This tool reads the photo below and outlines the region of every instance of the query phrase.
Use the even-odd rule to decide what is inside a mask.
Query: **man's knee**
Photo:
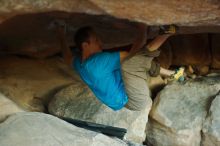
[[[157,63],[153,61],[151,62],[151,66],[149,70],[149,75],[153,77],[155,77],[159,75],[160,73],[160,64]]]
[[[125,105],[125,109],[126,108],[133,111],[140,111],[146,108],[148,104],[147,99],[147,98],[146,96],[146,100],[143,100],[139,102],[135,102],[127,101],[129,102]]]

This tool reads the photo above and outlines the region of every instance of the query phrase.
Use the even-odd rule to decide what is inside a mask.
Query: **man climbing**
[[[91,27],[84,27],[79,29],[76,33],[74,38],[76,46],[80,51],[80,55],[73,59],[71,52],[66,43],[64,36],[64,32],[62,28],[59,28],[60,37],[62,46],[63,57],[65,62],[75,68],[84,82],[86,83],[93,92],[96,97],[106,105],[114,110],[119,110],[124,107],[125,107],[131,110],[141,110],[145,108],[147,104],[147,99],[149,95],[149,90],[146,81],[148,78],[149,74],[154,76],[159,73],[166,76],[171,76],[176,72],[160,68],[158,64],[152,62],[153,58],[159,55],[159,51],[157,50],[172,34],[169,33],[157,36],[156,38],[145,46],[146,40],[147,29],[144,24],[140,24],[136,27],[138,28],[137,34],[138,34],[130,50],[128,51],[104,52],[102,50],[102,46],[101,42],[99,38],[95,32]],[[174,29],[171,33],[175,32],[175,27],[172,26],[168,29],[170,30]]]

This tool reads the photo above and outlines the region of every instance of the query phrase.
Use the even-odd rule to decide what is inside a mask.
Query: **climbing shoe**
[[[175,34],[179,29],[179,27],[175,25],[162,25],[164,26],[160,26],[159,29],[159,34]]]

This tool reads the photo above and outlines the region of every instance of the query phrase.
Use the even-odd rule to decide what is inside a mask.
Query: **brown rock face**
[[[218,34],[186,34],[184,35],[179,35],[171,37],[161,48],[161,53],[159,57],[155,59],[157,59],[163,67],[168,68],[172,65],[177,66],[186,66],[190,65],[194,67],[194,68],[197,73],[204,74],[208,73],[209,69],[209,68],[220,69],[220,59],[219,61],[220,55],[220,45],[219,47],[220,35]]]
[[[79,0],[39,0],[35,1],[21,0],[2,0],[0,3],[0,17],[1,21],[10,17],[18,14],[42,12],[55,11],[77,12],[81,12],[91,14],[99,14],[110,15],[118,18],[122,18],[132,20],[143,22],[150,25],[167,24],[176,23],[174,24],[189,25],[219,25],[220,19],[220,8],[219,10],[220,2],[217,0],[171,0],[167,1],[161,0],[137,0],[133,1],[123,0],[113,0],[109,1],[105,0],[89,0],[85,1]]]
[[[220,68],[220,42],[219,44],[220,40],[220,34],[216,34],[212,36],[212,44],[211,42],[212,48],[212,66],[215,68]]]
[[[180,35],[171,37],[167,43],[163,46],[161,50],[162,50],[161,57],[157,58],[161,61],[160,62],[165,62],[163,63],[165,66],[176,65],[190,65],[188,64],[194,65],[198,65],[202,64],[205,65],[209,65],[211,62],[211,53],[210,49],[209,42],[208,34],[192,34],[190,35]],[[162,60],[166,58],[161,58],[164,56],[170,56],[170,57],[172,61],[167,60],[162,61]],[[169,45],[170,49],[168,51],[168,47]]]
[[[22,54],[32,54],[33,58],[35,54],[43,57],[51,55],[42,53],[40,54],[36,54],[37,52],[42,51],[46,49],[51,49],[52,55],[55,53],[60,51],[60,41],[59,41],[55,26],[52,24],[56,20],[62,20],[66,25],[66,37],[70,46],[74,44],[73,37],[76,30],[81,27],[86,25],[92,26],[101,38],[103,43],[103,48],[109,48],[127,45],[133,41],[135,33],[135,27],[131,25],[130,21],[116,19],[108,16],[100,16],[88,15],[76,13],[54,12],[50,12],[46,13],[28,14],[15,16],[3,22],[0,26],[0,50],[3,49],[10,52]]]

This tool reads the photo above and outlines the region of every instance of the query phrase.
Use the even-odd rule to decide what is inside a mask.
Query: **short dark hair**
[[[74,37],[75,44],[77,48],[81,50],[82,48],[82,43],[88,41],[89,38],[92,33],[94,33],[94,32],[93,28],[89,26],[84,26],[86,27],[83,27],[77,30]]]

